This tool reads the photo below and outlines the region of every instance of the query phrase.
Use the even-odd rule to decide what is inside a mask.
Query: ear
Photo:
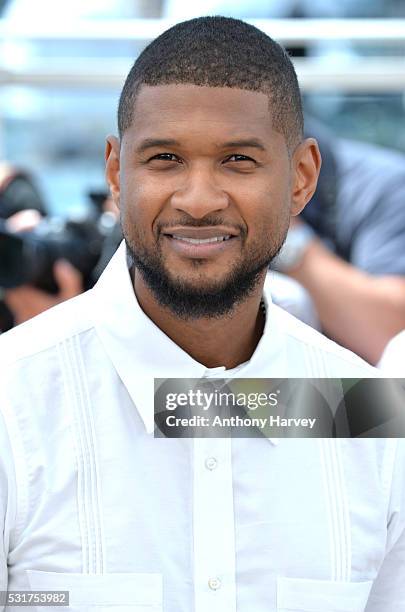
[[[312,197],[315,191],[321,166],[321,156],[317,142],[314,138],[308,138],[298,145],[294,152],[292,162],[294,170],[293,175],[292,201],[291,212],[291,216],[296,216],[301,212]]]
[[[117,137],[111,135],[106,138],[105,156],[106,166],[105,173],[107,182],[109,186],[112,198],[117,207],[120,208],[120,144]]]

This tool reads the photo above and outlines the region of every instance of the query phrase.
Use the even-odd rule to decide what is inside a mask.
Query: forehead
[[[160,137],[164,134],[172,136],[186,132],[188,136],[200,134],[206,137],[213,134],[226,138],[237,135],[263,138],[276,136],[273,129],[268,96],[264,93],[225,87],[198,86],[190,84],[172,84],[170,85],[149,86],[143,85],[138,93],[135,103],[132,125],[128,130],[137,140],[154,135]]]

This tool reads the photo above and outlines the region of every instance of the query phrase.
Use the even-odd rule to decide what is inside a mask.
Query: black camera
[[[53,266],[57,259],[66,259],[82,274],[84,290],[90,288],[97,279],[94,275],[106,245],[115,235],[113,242],[118,244],[120,233],[115,214],[109,212],[88,214],[83,217],[66,219],[54,218],[46,218],[31,231],[16,232],[10,231],[7,225],[7,221],[0,220],[0,288],[9,289],[25,284],[30,284],[49,293],[55,293],[59,291],[53,276]]]

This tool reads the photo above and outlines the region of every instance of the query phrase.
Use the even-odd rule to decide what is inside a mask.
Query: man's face
[[[280,249],[287,233],[291,213],[296,214],[305,204],[294,200],[295,166],[289,156],[284,136],[273,130],[268,98],[265,94],[230,88],[201,87],[188,85],[143,86],[137,96],[132,126],[125,131],[120,147],[116,139],[110,139],[107,148],[107,174],[112,193],[120,208],[123,232],[138,271],[159,302],[181,317],[221,316],[252,292],[262,278],[270,262]]]

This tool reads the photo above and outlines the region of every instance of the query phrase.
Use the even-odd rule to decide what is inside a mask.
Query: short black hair
[[[143,84],[151,86],[174,84],[190,84],[213,87],[228,87],[261,92],[269,96],[272,123],[275,130],[283,134],[290,150],[303,138],[303,116],[300,92],[297,77],[292,63],[286,51],[276,42],[259,29],[241,20],[219,16],[194,18],[175,25],[151,42],[138,57],[127,76],[120,98],[118,110],[118,128],[120,137],[131,126],[137,93]]]

